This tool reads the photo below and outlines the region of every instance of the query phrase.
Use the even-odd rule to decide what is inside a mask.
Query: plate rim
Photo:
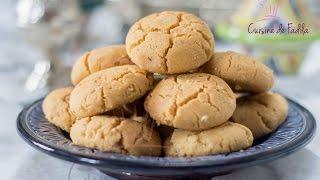
[[[307,118],[304,130],[298,135],[298,137],[285,144],[266,151],[256,153],[252,153],[243,157],[237,157],[230,159],[216,161],[212,160],[201,160],[197,159],[198,162],[193,162],[190,164],[183,162],[183,158],[175,158],[177,159],[181,159],[181,163],[180,161],[172,163],[165,163],[162,161],[157,161],[156,158],[166,158],[164,157],[138,156],[133,156],[137,159],[116,159],[106,156],[106,158],[90,157],[80,154],[72,153],[62,149],[57,148],[49,144],[43,144],[41,141],[30,134],[24,128],[22,124],[23,118],[30,108],[44,99],[43,97],[35,101],[23,109],[19,114],[16,123],[18,134],[30,145],[34,148],[49,155],[56,157],[60,159],[91,166],[102,167],[110,165],[120,165],[124,163],[129,166],[136,166],[170,168],[200,167],[216,167],[232,165],[242,166],[246,164],[254,165],[280,158],[286,156],[303,147],[313,139],[317,127],[315,119],[311,112],[301,105],[288,97],[284,97],[289,101],[300,109]],[[141,162],[140,157],[154,159],[153,161],[147,161]],[[130,156],[132,155],[121,154],[124,156]],[[287,149],[284,153],[283,149]]]

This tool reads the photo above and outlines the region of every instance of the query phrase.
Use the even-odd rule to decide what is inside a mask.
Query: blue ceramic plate
[[[156,177],[181,177],[188,176],[188,177],[200,175],[201,177],[227,173],[236,169],[256,165],[277,159],[287,155],[306,145],[312,138],[316,128],[316,123],[314,118],[309,111],[294,101],[287,99],[289,103],[289,113],[286,120],[275,132],[268,136],[255,142],[252,147],[241,152],[236,152],[225,154],[213,155],[198,157],[186,158],[135,156],[113,153],[105,153],[100,151],[73,145],[72,144],[67,134],[48,122],[45,118],[42,111],[41,106],[43,99],[40,99],[24,109],[19,115],[17,121],[17,129],[22,138],[33,147],[52,156],[65,160],[77,163],[95,167],[104,172],[111,175],[121,177],[125,176]]]

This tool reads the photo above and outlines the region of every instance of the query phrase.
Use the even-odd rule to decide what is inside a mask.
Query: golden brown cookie
[[[212,74],[217,76],[221,78],[227,82],[233,90],[240,92],[262,92],[267,91],[272,88],[274,82],[273,71],[262,63],[251,57],[231,51],[225,52],[215,52],[213,56],[210,61],[203,66],[201,70],[203,72]]]
[[[196,73],[192,74],[185,74],[176,76],[172,76],[160,81],[147,97],[144,105],[146,110],[155,121],[160,124],[188,130],[196,130],[207,129],[221,124],[227,121],[231,116],[236,106],[235,96],[229,86],[221,79],[213,75],[201,73]]]
[[[249,128],[252,132],[255,139],[259,138],[272,132],[281,124],[283,123],[287,116],[288,112],[288,106],[287,102],[285,98],[278,94],[269,92],[264,92],[266,93],[262,93],[254,95],[250,95],[237,99],[237,106],[235,111],[232,117],[232,121],[243,125]]]
[[[140,67],[151,72],[169,74],[188,72],[201,66],[211,58],[212,54],[212,50],[214,47],[214,41],[213,36],[207,24],[199,18],[191,14],[183,12],[166,11],[164,12],[152,14],[141,19],[132,26],[129,31],[126,38],[126,47],[128,54],[132,61]]]
[[[42,108],[43,112],[44,113],[47,120],[58,127],[68,132],[69,132],[71,127],[75,120],[75,116],[70,112],[69,105],[69,97],[71,92],[73,88],[71,87],[66,87],[68,88],[63,88],[57,89],[51,92],[51,93],[47,95],[42,104]]]
[[[71,128],[70,136],[74,144],[91,148],[95,148],[102,151],[122,153],[133,155],[138,155],[159,156],[161,153],[161,140],[158,133],[156,131],[142,123],[141,123],[128,119],[114,117],[102,116],[94,116],[89,118],[89,117],[78,120]]]
[[[75,63],[72,69],[71,76],[71,80],[74,85],[75,85],[81,81],[82,79],[86,77],[92,73],[106,69],[111,67],[124,65],[133,64],[130,60],[128,56],[124,45],[111,45],[113,46],[109,46],[92,50],[92,51],[87,52],[80,57]]]
[[[164,146],[164,150],[165,156],[191,157],[197,156],[201,156],[213,154],[227,153],[241,150],[245,149],[251,146],[253,142],[253,137],[251,131],[247,128],[239,124],[230,122],[227,122],[217,127],[202,131],[186,131],[188,130],[175,129],[172,135],[165,141]]]
[[[122,106],[122,105],[130,103],[138,99],[144,95],[152,86],[152,76],[147,74],[147,72],[141,69],[135,65],[124,65],[110,68],[91,74],[76,85],[70,96],[70,108],[73,113],[79,118],[92,116],[97,115]]]

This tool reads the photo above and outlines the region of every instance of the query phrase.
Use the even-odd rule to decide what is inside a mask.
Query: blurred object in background
[[[175,0],[171,1],[161,0],[152,1],[148,0],[109,0],[107,4],[110,8],[117,12],[122,19],[124,26],[130,27],[130,25],[138,19],[148,14],[165,10],[178,10],[191,12],[199,16],[209,23],[214,32],[218,47],[222,44],[239,44],[243,45],[247,53],[255,56],[260,59],[274,70],[277,75],[295,75],[299,72],[299,69],[311,44],[320,38],[320,19],[318,18],[320,13],[320,0],[245,0],[241,1],[235,0],[222,1],[216,0],[192,1]],[[281,34],[252,34],[248,33],[248,27],[252,22],[256,28],[275,28],[281,24],[285,26],[290,23],[295,27],[300,24],[304,23],[309,32],[305,34],[291,34],[286,32]]]
[[[227,21],[218,23],[215,28],[217,36],[224,40],[231,42],[238,42],[244,44],[248,51],[262,60],[273,69],[277,75],[294,75],[298,73],[302,62],[311,44],[320,39],[319,22],[319,10],[314,10],[320,7],[319,1],[311,0],[293,0],[289,1],[285,0],[245,0],[241,6],[233,13]],[[294,33],[288,29],[289,23],[293,23],[290,25],[295,28]],[[283,28],[283,32],[277,33],[279,28],[282,24]],[[270,33],[271,28],[275,30],[274,32]],[[300,29],[298,27],[300,23]]]
[[[0,16],[3,21],[1,25],[0,33],[4,34],[0,43],[0,57],[4,59],[10,59],[10,63],[3,59],[0,63],[0,73],[6,76],[6,82],[12,82],[8,86],[16,87],[14,98],[19,99],[26,97],[31,100],[44,94],[50,89],[57,87],[68,85],[70,67],[78,57],[86,51],[111,44],[124,43],[127,31],[134,22],[144,16],[152,13],[167,10],[174,10],[187,11],[196,15],[207,21],[215,34],[216,46],[215,50],[220,51],[226,49],[231,49],[256,56],[275,70],[276,74],[307,74],[311,76],[319,70],[320,66],[317,62],[317,55],[304,61],[305,55],[309,50],[310,45],[319,38],[320,20],[320,0],[246,0],[242,1],[234,0],[223,1],[215,0],[205,0],[201,1],[193,0],[188,1],[180,0],[173,0],[169,2],[165,0],[17,0],[17,3],[6,0],[0,10],[10,12],[7,7],[12,4],[16,7],[16,26],[19,31],[18,35],[12,28],[13,20],[4,20],[6,16]],[[277,35],[257,35],[248,33],[248,25],[261,19],[270,12],[264,7],[278,7],[273,4],[279,4],[277,11],[275,19],[262,21],[256,24],[263,27],[271,27],[281,23],[289,22],[295,23],[304,22],[312,32],[304,35],[289,35],[285,34]],[[11,92],[10,87],[0,88],[2,93]],[[2,98],[11,99],[4,94]],[[22,43],[24,39],[26,43]]]
[[[67,69],[63,61],[59,59],[58,55],[63,44],[75,37],[81,30],[83,19],[81,15],[80,8],[77,0],[19,0],[17,3],[17,26],[20,28],[24,38],[34,46],[40,49],[44,56],[42,61],[41,59],[36,63],[32,72],[28,77],[25,84],[25,88],[31,92],[44,88],[48,84],[50,89],[55,88],[60,86],[64,86],[68,84],[68,75],[70,70]]]

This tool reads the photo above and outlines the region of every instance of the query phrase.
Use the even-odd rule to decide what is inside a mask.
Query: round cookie
[[[124,65],[133,64],[130,60],[128,56],[124,45],[111,45],[113,46],[109,46],[92,50],[92,51],[87,52],[80,57],[75,63],[72,69],[71,74],[71,80],[73,84],[74,85],[78,84],[82,79],[86,77],[92,73],[106,69],[111,67]]]
[[[76,116],[80,118],[92,116],[97,115],[122,106],[123,105],[130,103],[138,99],[144,95],[152,86],[152,77],[145,71],[134,65],[124,65],[110,68],[91,74],[76,85],[70,96],[70,109]]]
[[[95,148],[102,151],[121,153],[142,156],[140,155],[155,156],[159,156],[161,153],[161,140],[158,133],[156,131],[142,123],[141,123],[128,119],[114,117],[102,116],[92,116],[94,117],[89,117],[78,120],[76,122],[71,128],[70,137],[75,145],[84,146],[90,148]]]
[[[257,139],[274,131],[279,125],[283,123],[287,116],[288,112],[288,106],[287,102],[285,98],[278,94],[269,92],[264,92],[266,93],[262,93],[254,95],[250,95],[237,99],[237,106],[235,111],[232,117],[232,121],[243,125],[249,128],[252,132],[255,139]]]
[[[140,67],[151,72],[167,74],[181,73],[190,71],[199,67],[209,60],[212,55],[212,50],[214,47],[214,41],[212,33],[208,25],[199,18],[191,14],[183,12],[166,11],[159,13],[155,13],[145,17],[136,22],[130,29],[126,38],[126,49],[131,60]]]
[[[42,104],[42,109],[45,116],[48,121],[60,128],[70,133],[70,129],[76,118],[75,117],[70,111],[69,106],[69,97],[71,92],[73,88],[71,87],[66,87],[68,88],[63,88],[57,89],[53,91],[49,94],[47,95]]]
[[[217,127],[202,131],[186,131],[188,130],[175,129],[171,136],[165,141],[164,146],[164,150],[165,156],[189,157],[209,155],[212,154],[228,153],[245,149],[251,146],[253,142],[253,137],[251,131],[247,128],[239,124],[230,122],[227,122]]]
[[[251,57],[231,51],[225,52],[215,52],[213,56],[210,61],[203,66],[201,70],[203,72],[212,74],[217,76],[221,78],[227,82],[234,91],[243,92],[254,92],[254,93],[267,91],[272,88],[274,82],[273,71],[262,63]]]
[[[227,121],[231,117],[236,105],[236,99],[230,87],[221,79],[213,75],[201,73],[195,73],[193,74],[185,74],[176,76],[172,76],[160,81],[147,97],[144,104],[146,110],[155,121],[159,124],[165,125],[188,130],[198,130],[207,129],[221,124]]]

